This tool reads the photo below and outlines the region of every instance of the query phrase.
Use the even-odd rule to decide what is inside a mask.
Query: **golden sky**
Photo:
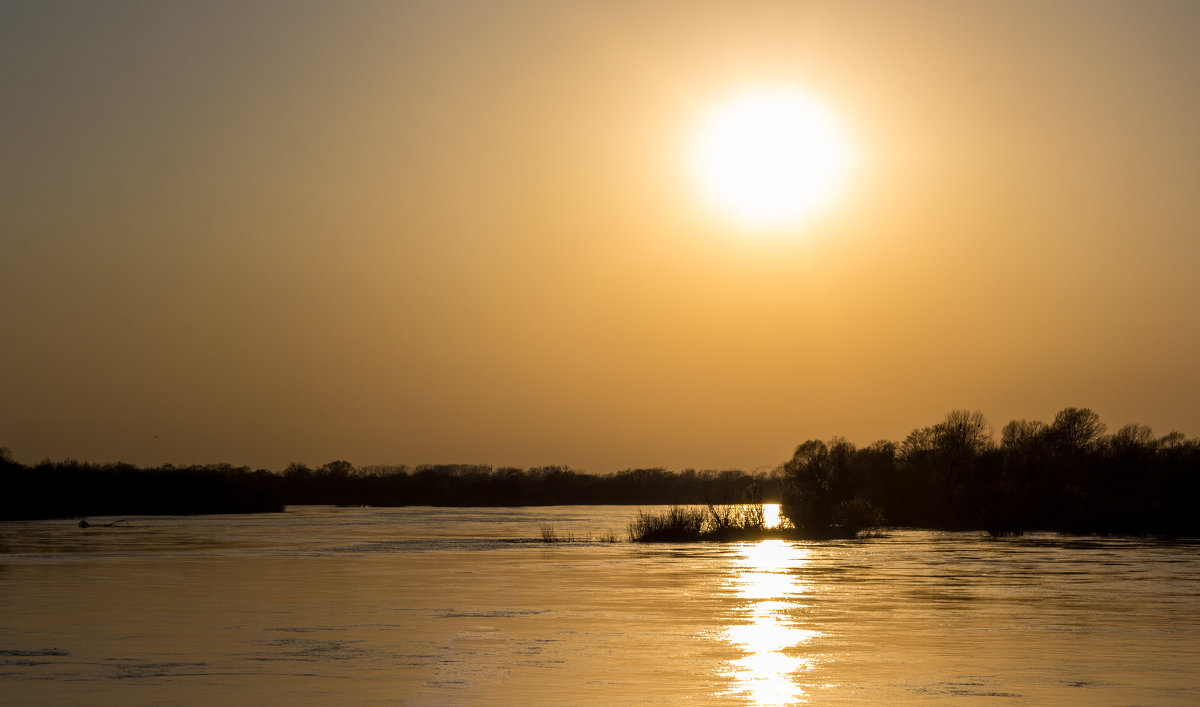
[[[955,408],[982,409],[997,429],[1012,418],[1051,420],[1063,406],[1093,407],[1112,429],[1130,421],[1200,434],[1200,5],[1190,0],[1122,2],[622,2],[443,0],[424,2],[34,2],[0,4],[0,442],[26,463],[48,457],[144,464],[226,462],[279,469],[289,462],[563,464],[600,473],[633,466],[755,469],[780,463],[806,438],[895,439]],[[840,124],[854,157],[836,198],[811,219],[765,232],[725,219],[700,197],[687,160],[700,117],[730,96],[756,86],[787,87],[819,99]]]

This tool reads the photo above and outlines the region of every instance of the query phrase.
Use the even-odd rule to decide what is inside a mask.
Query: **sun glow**
[[[777,227],[794,225],[832,201],[848,171],[851,153],[835,119],[818,100],[789,89],[748,91],[718,105],[706,115],[695,138],[692,153],[692,170],[706,201],[723,214],[750,227]]]
[[[782,521],[780,504],[774,503],[762,503],[765,527],[772,529],[780,527]]]

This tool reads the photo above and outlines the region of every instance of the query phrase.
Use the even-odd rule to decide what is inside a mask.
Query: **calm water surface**
[[[0,523],[0,703],[6,704],[590,704],[1005,703],[1200,704],[1200,543],[1040,536],[995,540],[976,534],[895,531],[875,539],[811,543],[637,545],[599,541],[605,534],[623,535],[633,507],[555,507],[504,509],[352,509],[296,506],[282,515],[130,518],[128,527],[79,529],[70,521]],[[540,543],[543,524],[576,542]]]

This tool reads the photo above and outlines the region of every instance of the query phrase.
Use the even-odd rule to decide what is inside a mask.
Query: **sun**
[[[716,105],[703,116],[691,149],[691,169],[706,202],[729,218],[746,226],[773,228],[797,225],[833,200],[844,180],[850,163],[850,151],[836,119],[818,99],[790,89],[747,90]]]

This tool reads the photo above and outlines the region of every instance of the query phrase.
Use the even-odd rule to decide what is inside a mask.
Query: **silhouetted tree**
[[[1011,451],[1028,450],[1043,440],[1047,429],[1045,423],[1038,421],[1030,421],[1022,419],[1010,421],[1002,430],[1001,443],[1001,448],[1007,452]]]
[[[992,429],[981,411],[953,410],[947,413],[943,421],[934,426],[934,446],[944,453],[965,458],[972,458],[982,454],[992,446]]]
[[[953,410],[946,414],[944,420],[933,427],[933,450],[929,458],[933,465],[934,491],[939,501],[937,512],[946,527],[968,527],[976,523],[985,499],[986,488],[977,477],[979,460],[992,446],[992,430],[981,411]]]
[[[798,530],[815,534],[826,533],[832,522],[833,502],[831,489],[829,449],[821,440],[809,440],[798,446],[793,455],[782,467],[783,489],[781,512]]]
[[[827,445],[819,440],[810,440],[798,446],[792,458],[781,467],[781,513],[800,533],[810,537],[853,536],[862,528],[883,524],[883,514],[864,494],[867,474],[862,460],[871,458],[862,454],[847,439],[836,437]]]
[[[1087,408],[1068,407],[1060,411],[1056,416],[1048,431],[1052,443],[1058,452],[1069,455],[1092,450],[1100,443],[1105,431],[1105,425],[1100,420],[1098,414]]]

